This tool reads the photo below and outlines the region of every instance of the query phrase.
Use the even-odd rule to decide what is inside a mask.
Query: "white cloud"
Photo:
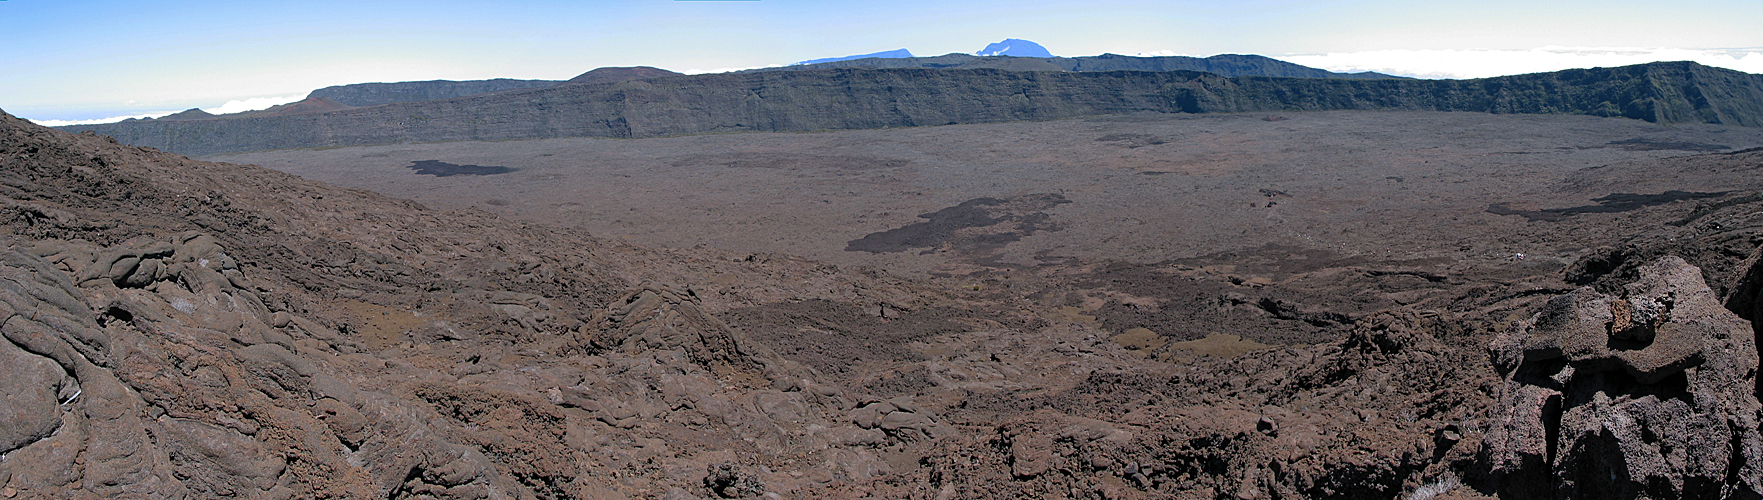
[[[202,109],[207,112],[213,114],[226,114],[265,109],[273,106],[295,102],[305,99],[305,95],[297,95],[293,96],[248,98],[243,100],[230,100],[218,107]]]
[[[178,111],[158,111],[149,113],[105,118],[78,120],[58,120],[52,119],[46,120],[28,119],[39,125],[52,127],[74,125],[87,125],[111,123],[118,122],[129,119],[137,119],[156,118],[176,113]]]
[[[1172,50],[1165,49],[1149,52],[1139,52],[1131,55],[1135,57],[1161,57],[1184,56],[1187,54],[1178,53]]]
[[[1550,46],[1527,50],[1388,50],[1317,54],[1296,54],[1276,57],[1289,62],[1339,72],[1375,71],[1387,74],[1425,78],[1477,78],[1564,70],[1574,68],[1613,67],[1660,61],[1693,61],[1701,64],[1751,73],[1763,73],[1763,48],[1731,49],[1703,49]]]

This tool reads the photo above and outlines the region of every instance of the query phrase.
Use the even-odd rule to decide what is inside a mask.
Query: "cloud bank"
[[[74,125],[86,125],[110,123],[117,122],[129,119],[137,119],[156,118],[176,113],[178,111],[157,111],[141,114],[94,119],[74,120],[64,120],[50,119],[46,120],[32,119],[26,119],[39,125],[52,127]]]
[[[305,99],[305,95],[296,95],[292,96],[247,98],[243,100],[230,100],[218,107],[202,109],[207,112],[213,114],[226,114],[265,109],[273,106],[295,102]]]
[[[230,100],[218,107],[202,108],[206,112],[213,114],[226,114],[265,109],[273,106],[295,102],[305,99],[303,94],[293,96],[248,98],[240,100]],[[180,111],[153,111],[149,112],[114,116],[104,118],[71,120],[51,119],[28,119],[40,125],[47,126],[89,125],[119,122],[129,119],[138,119],[157,118],[173,114]]]
[[[1294,54],[1274,57],[1289,62],[1339,72],[1373,71],[1400,76],[1462,79],[1557,71],[1566,69],[1622,66],[1661,61],[1692,61],[1705,65],[1752,73],[1763,73],[1763,48],[1723,49],[1634,48],[1628,47],[1573,47],[1549,46],[1527,50],[1387,50],[1317,54]]]

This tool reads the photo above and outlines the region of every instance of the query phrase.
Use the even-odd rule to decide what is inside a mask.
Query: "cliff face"
[[[310,92],[309,98],[328,98],[349,106],[362,107],[396,103],[444,99],[509,90],[548,87],[561,82],[546,80],[491,79],[493,80],[461,81],[440,80],[386,83],[366,83],[326,87]]]
[[[1662,123],[1712,123],[1763,127],[1763,77],[1684,62],[1557,72],[1473,80],[1369,80],[1236,77],[1186,71],[1024,72],[998,70],[861,69],[697,75],[603,84],[573,85],[345,110],[323,114],[210,121],[142,121],[63,128],[109,135],[123,142],[192,155],[307,147],[328,147],[420,141],[496,140],[565,137],[643,137],[737,131],[808,131],[1058,119],[1077,116],[1141,112],[1182,113],[1251,112],[1358,109],[1577,114],[1627,117]]]
[[[1183,112],[1232,112],[1273,110],[1396,109],[1529,114],[1581,114],[1611,117],[1619,116],[1659,123],[1709,123],[1763,127],[1763,76],[1682,62],[1667,62],[1611,68],[1593,68],[1469,80],[1305,80],[1250,77],[1222,80],[1197,79],[1198,85],[1174,92],[1173,97],[1183,100]]]

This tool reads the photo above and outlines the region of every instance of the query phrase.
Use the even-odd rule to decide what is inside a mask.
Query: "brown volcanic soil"
[[[1564,117],[1322,112],[1286,116],[1139,116],[1056,122],[813,134],[758,134],[623,141],[565,140],[272,152],[238,158],[344,183],[349,189],[250,166],[201,162],[0,117],[0,192],[8,251],[0,254],[0,355],[15,372],[0,378],[0,494],[9,498],[412,497],[465,498],[1433,498],[1594,496],[1513,487],[1512,463],[1545,478],[1557,469],[1521,460],[1561,439],[1520,421],[1527,406],[1498,406],[1549,389],[1549,372],[1516,385],[1488,356],[1496,332],[1527,332],[1543,305],[1583,284],[1614,294],[1663,254],[1684,257],[1729,307],[1755,318],[1763,266],[1751,266],[1763,237],[1762,150],[1723,154],[1681,150],[1760,145],[1760,131]],[[1763,479],[1738,437],[1694,442],[1733,458],[1702,491],[1746,498]],[[1622,434],[1682,461],[1683,426]],[[1653,499],[1680,476],[1642,476]],[[1656,389],[1612,393],[1625,405]],[[360,189],[421,195],[407,202]],[[1671,411],[1690,403],[1639,398]],[[676,247],[640,247],[606,235]]]

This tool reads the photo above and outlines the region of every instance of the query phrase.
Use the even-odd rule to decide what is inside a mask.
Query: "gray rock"
[[[0,454],[6,453],[49,436],[60,427],[61,419],[57,398],[64,371],[50,359],[26,352],[9,341],[0,338],[0,366],[6,367],[6,376],[0,376]]]
[[[712,491],[725,498],[746,498],[759,496],[766,493],[766,487],[758,475],[744,467],[731,463],[724,463],[712,464],[708,467],[705,485]]]
[[[1675,257],[1667,257],[1640,269],[1637,278],[1614,297],[1586,287],[1553,299],[1533,318],[1517,325],[1493,342],[1491,355],[1506,380],[1498,403],[1490,411],[1491,423],[1482,449],[1496,490],[1504,498],[1704,498],[1755,497],[1763,488],[1763,451],[1757,423],[1760,405],[1756,397],[1758,354],[1751,325],[1724,307],[1702,278],[1700,270]]]
[[[691,289],[678,290],[666,285],[647,283],[640,288],[627,293],[623,299],[613,304],[614,309],[600,324],[586,326],[584,350],[597,352],[615,348],[628,353],[676,349],[686,352],[691,361],[707,368],[730,367],[756,370],[773,361],[769,355],[755,351],[738,337],[727,324],[703,311],[699,298]]]

